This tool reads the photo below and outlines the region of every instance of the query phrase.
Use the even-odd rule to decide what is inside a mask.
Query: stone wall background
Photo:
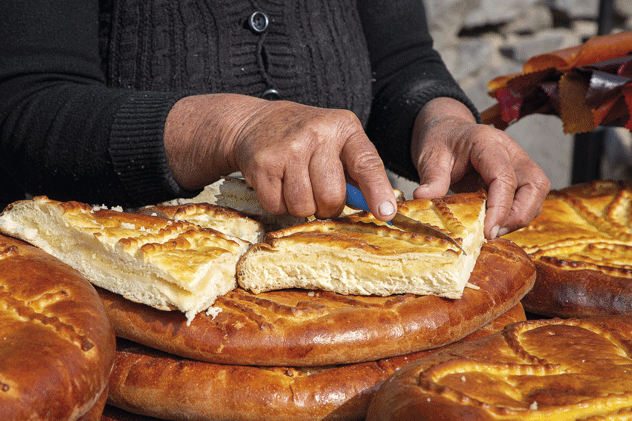
[[[521,71],[525,61],[536,55],[580,44],[590,37],[596,35],[598,30],[599,0],[423,0],[426,6],[430,29],[437,49],[453,75],[481,112],[496,102],[487,93],[487,83],[497,76]],[[561,122],[556,116],[533,115],[525,118],[510,126],[507,131],[545,171],[555,189],[566,187],[571,182],[572,153],[574,136],[563,133]],[[629,131],[622,129],[608,129],[606,148],[602,164],[602,178],[627,178],[632,164],[632,142]],[[613,0],[612,32],[632,30],[632,0]],[[406,197],[412,197],[413,184],[394,177],[393,184],[405,192]]]

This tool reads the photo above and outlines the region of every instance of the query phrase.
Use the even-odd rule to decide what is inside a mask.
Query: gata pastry
[[[261,241],[265,233],[265,226],[260,222],[246,216],[242,213],[232,209],[207,203],[190,203],[181,205],[160,205],[143,208],[138,211],[140,213],[163,217],[179,221],[185,221],[193,223],[205,228],[210,228],[228,235],[240,238],[242,240],[252,243],[256,243]]]
[[[411,293],[419,295],[434,295],[455,299],[461,298],[485,238],[483,232],[486,198],[484,191],[424,200],[403,201],[398,203],[399,212],[426,223],[453,236],[462,246],[467,254],[462,253],[457,247],[444,239],[400,230],[375,219],[367,211],[332,220],[317,220],[265,234],[264,241],[253,246],[240,260],[237,267],[237,278],[240,286],[255,293],[283,288],[299,288],[325,290],[343,294],[388,296],[394,294]]]
[[[398,369],[409,362],[437,351],[436,349],[385,359],[355,364],[311,367],[264,367],[252,365],[236,365],[216,364],[183,358],[162,352],[125,340],[119,340],[114,367],[110,380],[109,404],[119,410],[108,409],[107,413],[118,416],[110,421],[125,421],[133,413],[165,419],[191,419],[229,421],[264,419],[270,421],[363,420],[371,397],[381,383]],[[524,309],[518,304],[511,309],[464,338],[462,342],[495,333],[508,324],[525,320]]]
[[[132,302],[108,291],[97,289],[118,337],[123,338],[182,357],[223,364],[273,366],[320,366],[370,361],[437,347],[456,341],[497,317],[521,300],[532,287],[535,280],[535,267],[522,249],[507,240],[497,239],[485,243],[469,280],[473,288],[466,288],[461,299],[453,300],[430,295],[422,296],[406,294],[383,297],[377,296],[342,295],[331,292],[296,289],[285,289],[254,294],[239,287],[218,298],[214,305],[221,310],[214,318],[200,313],[188,326],[182,313],[160,311],[145,305]]]
[[[410,362],[384,382],[374,396],[368,410],[366,421],[431,420],[518,420],[525,421],[556,420],[599,420],[608,421],[629,420],[632,414],[632,320],[627,316],[603,316],[580,319],[554,319],[534,320],[510,324],[500,332],[446,349]]]
[[[236,175],[223,177],[216,182],[206,186],[198,195],[192,198],[179,198],[159,204],[161,206],[172,206],[193,203],[205,203],[235,210],[249,217],[258,221],[264,225],[266,231],[271,231],[305,222],[305,218],[296,217],[291,215],[274,215],[266,211],[261,205],[258,199],[255,190],[238,174],[234,174]]]
[[[251,243],[186,221],[176,221],[156,216],[130,213],[74,202],[58,202],[43,196],[10,204],[0,215],[0,231],[28,242],[56,257],[78,270],[94,284],[121,295],[127,299],[146,304],[161,310],[178,309],[185,313],[189,321],[199,312],[210,308],[218,297],[235,288],[235,264]]]
[[[616,314],[632,314],[632,182],[607,180],[581,184],[550,192],[544,203],[542,212],[527,227],[504,236],[523,248],[533,260],[537,269],[537,279],[534,287],[522,302],[528,312],[553,317],[583,317]]]
[[[0,419],[10,421],[16,420],[98,421],[105,405],[108,381],[114,362],[116,345],[114,331],[94,287],[74,269],[35,247],[16,239],[0,235]]]

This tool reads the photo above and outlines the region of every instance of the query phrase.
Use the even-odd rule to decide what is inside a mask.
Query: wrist
[[[225,175],[238,170],[233,152],[235,142],[241,127],[253,111],[252,101],[257,99],[240,95],[224,94],[210,94],[185,97],[176,102],[167,116],[164,133],[164,144],[168,163],[174,178],[184,189],[191,190],[199,189]]]
[[[449,147],[453,147],[450,143],[459,139],[468,131],[478,124],[476,118],[468,107],[459,101],[452,98],[444,97],[440,97],[430,101],[421,109],[416,118],[414,124],[411,145],[411,152],[414,162],[417,162],[424,144],[430,141],[444,143]]]

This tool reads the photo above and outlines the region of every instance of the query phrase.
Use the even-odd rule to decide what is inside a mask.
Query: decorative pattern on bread
[[[177,221],[156,216],[130,213],[73,202],[59,202],[42,197],[10,204],[0,216],[0,231],[29,242],[77,269],[94,284],[119,294],[132,301],[143,303],[162,310],[180,309],[190,320],[199,312],[210,308],[218,297],[235,288],[235,270],[236,262],[249,246],[249,242],[185,221]]]
[[[403,293],[422,295],[435,295],[456,299],[461,297],[484,241],[483,228],[485,213],[485,196],[483,192],[428,200],[403,201],[399,203],[399,211],[412,218],[427,223],[456,237],[466,250],[466,254],[444,239],[400,230],[376,219],[368,212],[353,214],[334,220],[317,220],[266,234],[263,241],[253,246],[239,261],[237,271],[239,286],[257,293],[282,288],[301,288],[327,290],[343,294],[370,295],[384,296]]]
[[[228,235],[236,237],[253,244],[261,241],[265,233],[265,227],[262,223],[248,217],[242,213],[232,209],[205,203],[190,203],[182,205],[170,205],[152,206],[144,208],[138,211],[140,213],[168,218],[178,221],[186,221],[200,226],[204,228],[210,228]]]
[[[103,306],[92,285],[74,269],[35,247],[12,238],[0,235],[0,420],[44,420],[75,421],[79,419],[97,420],[105,404],[108,380],[114,362],[115,350],[114,332]]]
[[[367,421],[427,420],[562,420],[616,420],[629,419],[632,409],[632,321],[627,316],[608,316],[584,319],[558,319],[536,320],[511,324],[501,332],[441,351],[409,363],[384,383],[374,397],[368,412]]]
[[[632,182],[596,181],[591,183],[577,185],[550,193],[544,203],[542,212],[527,227],[505,236],[525,250],[534,261],[538,270],[538,278],[533,290],[525,298],[524,304],[528,311],[546,316],[581,317],[615,314],[632,314]]]

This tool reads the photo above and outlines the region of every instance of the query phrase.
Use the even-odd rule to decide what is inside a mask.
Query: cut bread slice
[[[334,220],[317,220],[266,234],[263,242],[255,245],[240,259],[237,268],[237,275],[240,286],[255,293],[272,290],[290,288],[320,289],[343,294],[384,296],[405,293],[432,295],[456,299],[461,297],[485,240],[483,232],[486,198],[484,192],[448,196],[431,200],[419,200],[400,202],[398,206],[401,213],[420,221],[428,223],[454,237],[465,249],[466,255],[447,240],[400,230],[378,221],[368,213],[355,214]]]
[[[205,228],[210,228],[231,236],[237,237],[251,243],[256,243],[261,241],[265,233],[265,226],[260,222],[248,217],[242,213],[235,210],[206,203],[189,203],[181,205],[163,205],[146,207],[138,211],[140,213],[163,217],[180,221],[185,221],[193,223]]]
[[[78,270],[95,285],[121,295],[130,300],[164,310],[178,309],[185,313],[189,321],[199,312],[210,308],[217,298],[236,287],[235,268],[238,258],[251,246],[249,242],[185,221],[178,221],[150,215],[128,213],[112,209],[91,206],[77,202],[58,202],[43,196],[30,200],[18,201],[8,206],[0,216],[0,232],[27,241]]]
[[[232,209],[240,212],[243,214],[264,224],[266,231],[272,231],[295,225],[306,221],[306,219],[287,214],[288,215],[274,215],[266,211],[259,202],[256,192],[239,174],[234,174],[236,175],[223,177],[216,182],[206,186],[198,195],[192,198],[180,198],[159,204],[165,206],[170,206],[187,204],[192,203],[206,203]]]

